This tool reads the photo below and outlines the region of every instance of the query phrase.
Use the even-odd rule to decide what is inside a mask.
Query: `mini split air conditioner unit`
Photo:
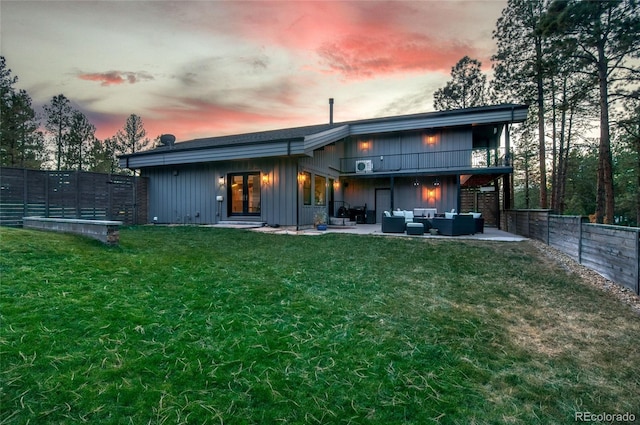
[[[355,164],[356,173],[369,173],[373,172],[373,164],[371,160],[357,160]]]

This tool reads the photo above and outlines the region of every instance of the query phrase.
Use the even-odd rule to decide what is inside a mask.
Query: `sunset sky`
[[[142,117],[149,139],[163,133],[173,133],[179,141],[195,138],[317,124],[328,121],[328,98],[335,97],[334,114],[335,122],[433,110],[433,92],[445,85],[456,62],[466,55],[481,61],[486,72],[490,71],[490,57],[496,50],[491,34],[507,0],[373,1],[15,1],[0,0],[0,49],[14,75],[20,79],[16,87],[28,90],[37,110],[61,92],[96,125],[98,139],[113,136],[132,112]]]

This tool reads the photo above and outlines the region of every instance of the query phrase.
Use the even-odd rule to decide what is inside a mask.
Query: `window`
[[[314,190],[315,200],[315,205],[322,206],[326,205],[326,178],[322,176],[316,175],[314,180],[315,186]]]
[[[303,172],[302,174],[303,192],[303,201],[304,205],[311,205],[312,203],[311,192],[311,174],[307,172]]]

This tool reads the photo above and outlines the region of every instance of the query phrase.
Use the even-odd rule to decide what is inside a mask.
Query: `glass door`
[[[261,200],[260,187],[260,173],[243,173],[241,174],[230,174],[227,180],[229,183],[228,188],[229,210],[228,212],[229,216],[260,216],[260,204]]]

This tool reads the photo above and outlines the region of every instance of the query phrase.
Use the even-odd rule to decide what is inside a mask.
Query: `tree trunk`
[[[640,227],[640,122],[638,128],[638,133],[636,134],[635,143],[637,162],[636,172],[637,176],[636,197],[636,226]]]
[[[566,173],[565,171],[566,165],[564,160],[565,142],[568,138],[566,135],[566,114],[567,109],[566,104],[567,104],[566,95],[566,78],[563,87],[563,100],[560,121],[560,131],[557,164],[556,180],[554,183],[554,188],[555,201],[554,210],[559,214],[563,214],[564,210],[563,190],[566,177]]]
[[[614,218],[614,202],[612,157],[610,143],[608,96],[607,60],[605,56],[605,40],[601,38],[598,44],[598,74],[600,97],[599,103],[600,109],[600,135],[598,165],[598,174],[596,206],[595,218],[597,223],[613,224]]]
[[[535,37],[536,61],[537,98],[538,114],[539,151],[540,185],[540,208],[546,209],[548,205],[547,195],[546,164],[545,133],[543,88],[542,57],[542,42],[541,37]]]
[[[528,209],[530,208],[530,193],[529,170],[529,156],[528,152],[525,152],[524,162],[525,182],[525,208]]]
[[[557,192],[558,184],[557,161],[557,137],[556,94],[555,81],[552,77],[551,81],[552,87],[552,141],[551,184],[551,209],[556,213],[558,213],[558,201]]]
[[[569,159],[571,137],[572,131],[572,127],[574,115],[574,111],[572,107],[569,117],[568,130],[566,134],[566,139],[564,143],[564,151],[560,154],[562,165],[560,168],[560,185],[559,189],[560,209],[559,214],[563,214],[566,207],[565,197],[566,189],[567,172]]]

